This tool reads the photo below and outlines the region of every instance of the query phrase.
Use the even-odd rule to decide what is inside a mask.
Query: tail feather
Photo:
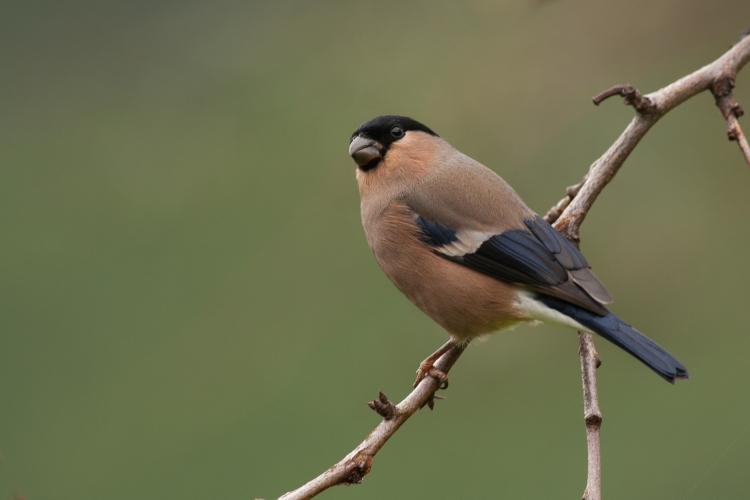
[[[537,299],[549,307],[567,316],[625,350],[641,361],[663,378],[673,384],[676,379],[688,379],[689,375],[685,367],[673,356],[660,346],[627,323],[608,310],[606,316],[600,316],[582,308],[553,297],[538,294]]]

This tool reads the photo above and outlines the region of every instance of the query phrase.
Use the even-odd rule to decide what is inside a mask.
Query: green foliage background
[[[614,99],[594,108],[589,97],[614,84],[629,82],[648,93],[719,57],[750,23],[750,3],[743,0],[572,1],[358,2],[325,0],[310,2],[4,2],[0,12],[0,497],[18,493],[29,499],[274,498],[320,473],[354,447],[379,420],[364,404],[382,390],[397,401],[408,393],[416,365],[447,336],[394,289],[372,259],[361,229],[353,163],[347,155],[348,137],[356,125],[378,114],[399,113],[422,120],[458,148],[502,174],[535,210],[543,214],[614,140],[633,114]],[[583,227],[583,250],[616,299],[614,310],[684,361],[693,378],[672,387],[612,345],[599,340],[604,489],[607,499],[684,498],[708,470],[689,498],[744,498],[750,490],[750,430],[734,441],[750,421],[749,376],[750,173],[735,144],[727,142],[723,120],[707,93],[681,106],[655,126],[599,200]],[[576,335],[560,328],[523,326],[472,346],[451,373],[451,386],[435,411],[416,414],[379,455],[363,485],[329,490],[322,498],[579,498],[585,483],[586,456]],[[750,68],[738,77],[737,99],[750,108]]]

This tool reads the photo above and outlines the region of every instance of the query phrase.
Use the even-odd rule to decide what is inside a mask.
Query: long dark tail
[[[689,375],[685,367],[674,357],[660,346],[608,310],[607,316],[600,316],[589,311],[556,298],[544,295],[537,295],[536,299],[549,307],[569,317],[625,350],[641,361],[670,383],[674,383],[675,379],[688,379]]]

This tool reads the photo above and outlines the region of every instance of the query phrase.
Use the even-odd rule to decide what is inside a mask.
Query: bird
[[[419,365],[415,386],[426,376],[435,377],[447,388],[447,376],[433,364],[453,346],[523,323],[545,322],[601,336],[635,357],[668,382],[689,378],[688,372],[681,362],[660,346],[606,308],[613,300],[579,250],[548,223],[527,206],[513,188],[494,171],[457,150],[427,126],[409,117],[384,114],[363,123],[350,136],[349,154],[356,164],[356,176],[361,202],[361,218],[368,244],[377,262],[386,275],[411,302],[449,333],[449,341]]]

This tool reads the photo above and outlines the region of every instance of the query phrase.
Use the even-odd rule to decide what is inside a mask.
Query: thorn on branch
[[[379,391],[378,399],[368,402],[367,405],[386,420],[390,420],[398,415],[398,409],[388,398],[382,391]]]
[[[613,96],[618,95],[622,96],[626,105],[633,106],[638,113],[649,114],[656,111],[655,107],[648,97],[643,96],[636,88],[629,84],[623,85],[616,85],[604,91],[591,99],[597,107],[603,101]]]

